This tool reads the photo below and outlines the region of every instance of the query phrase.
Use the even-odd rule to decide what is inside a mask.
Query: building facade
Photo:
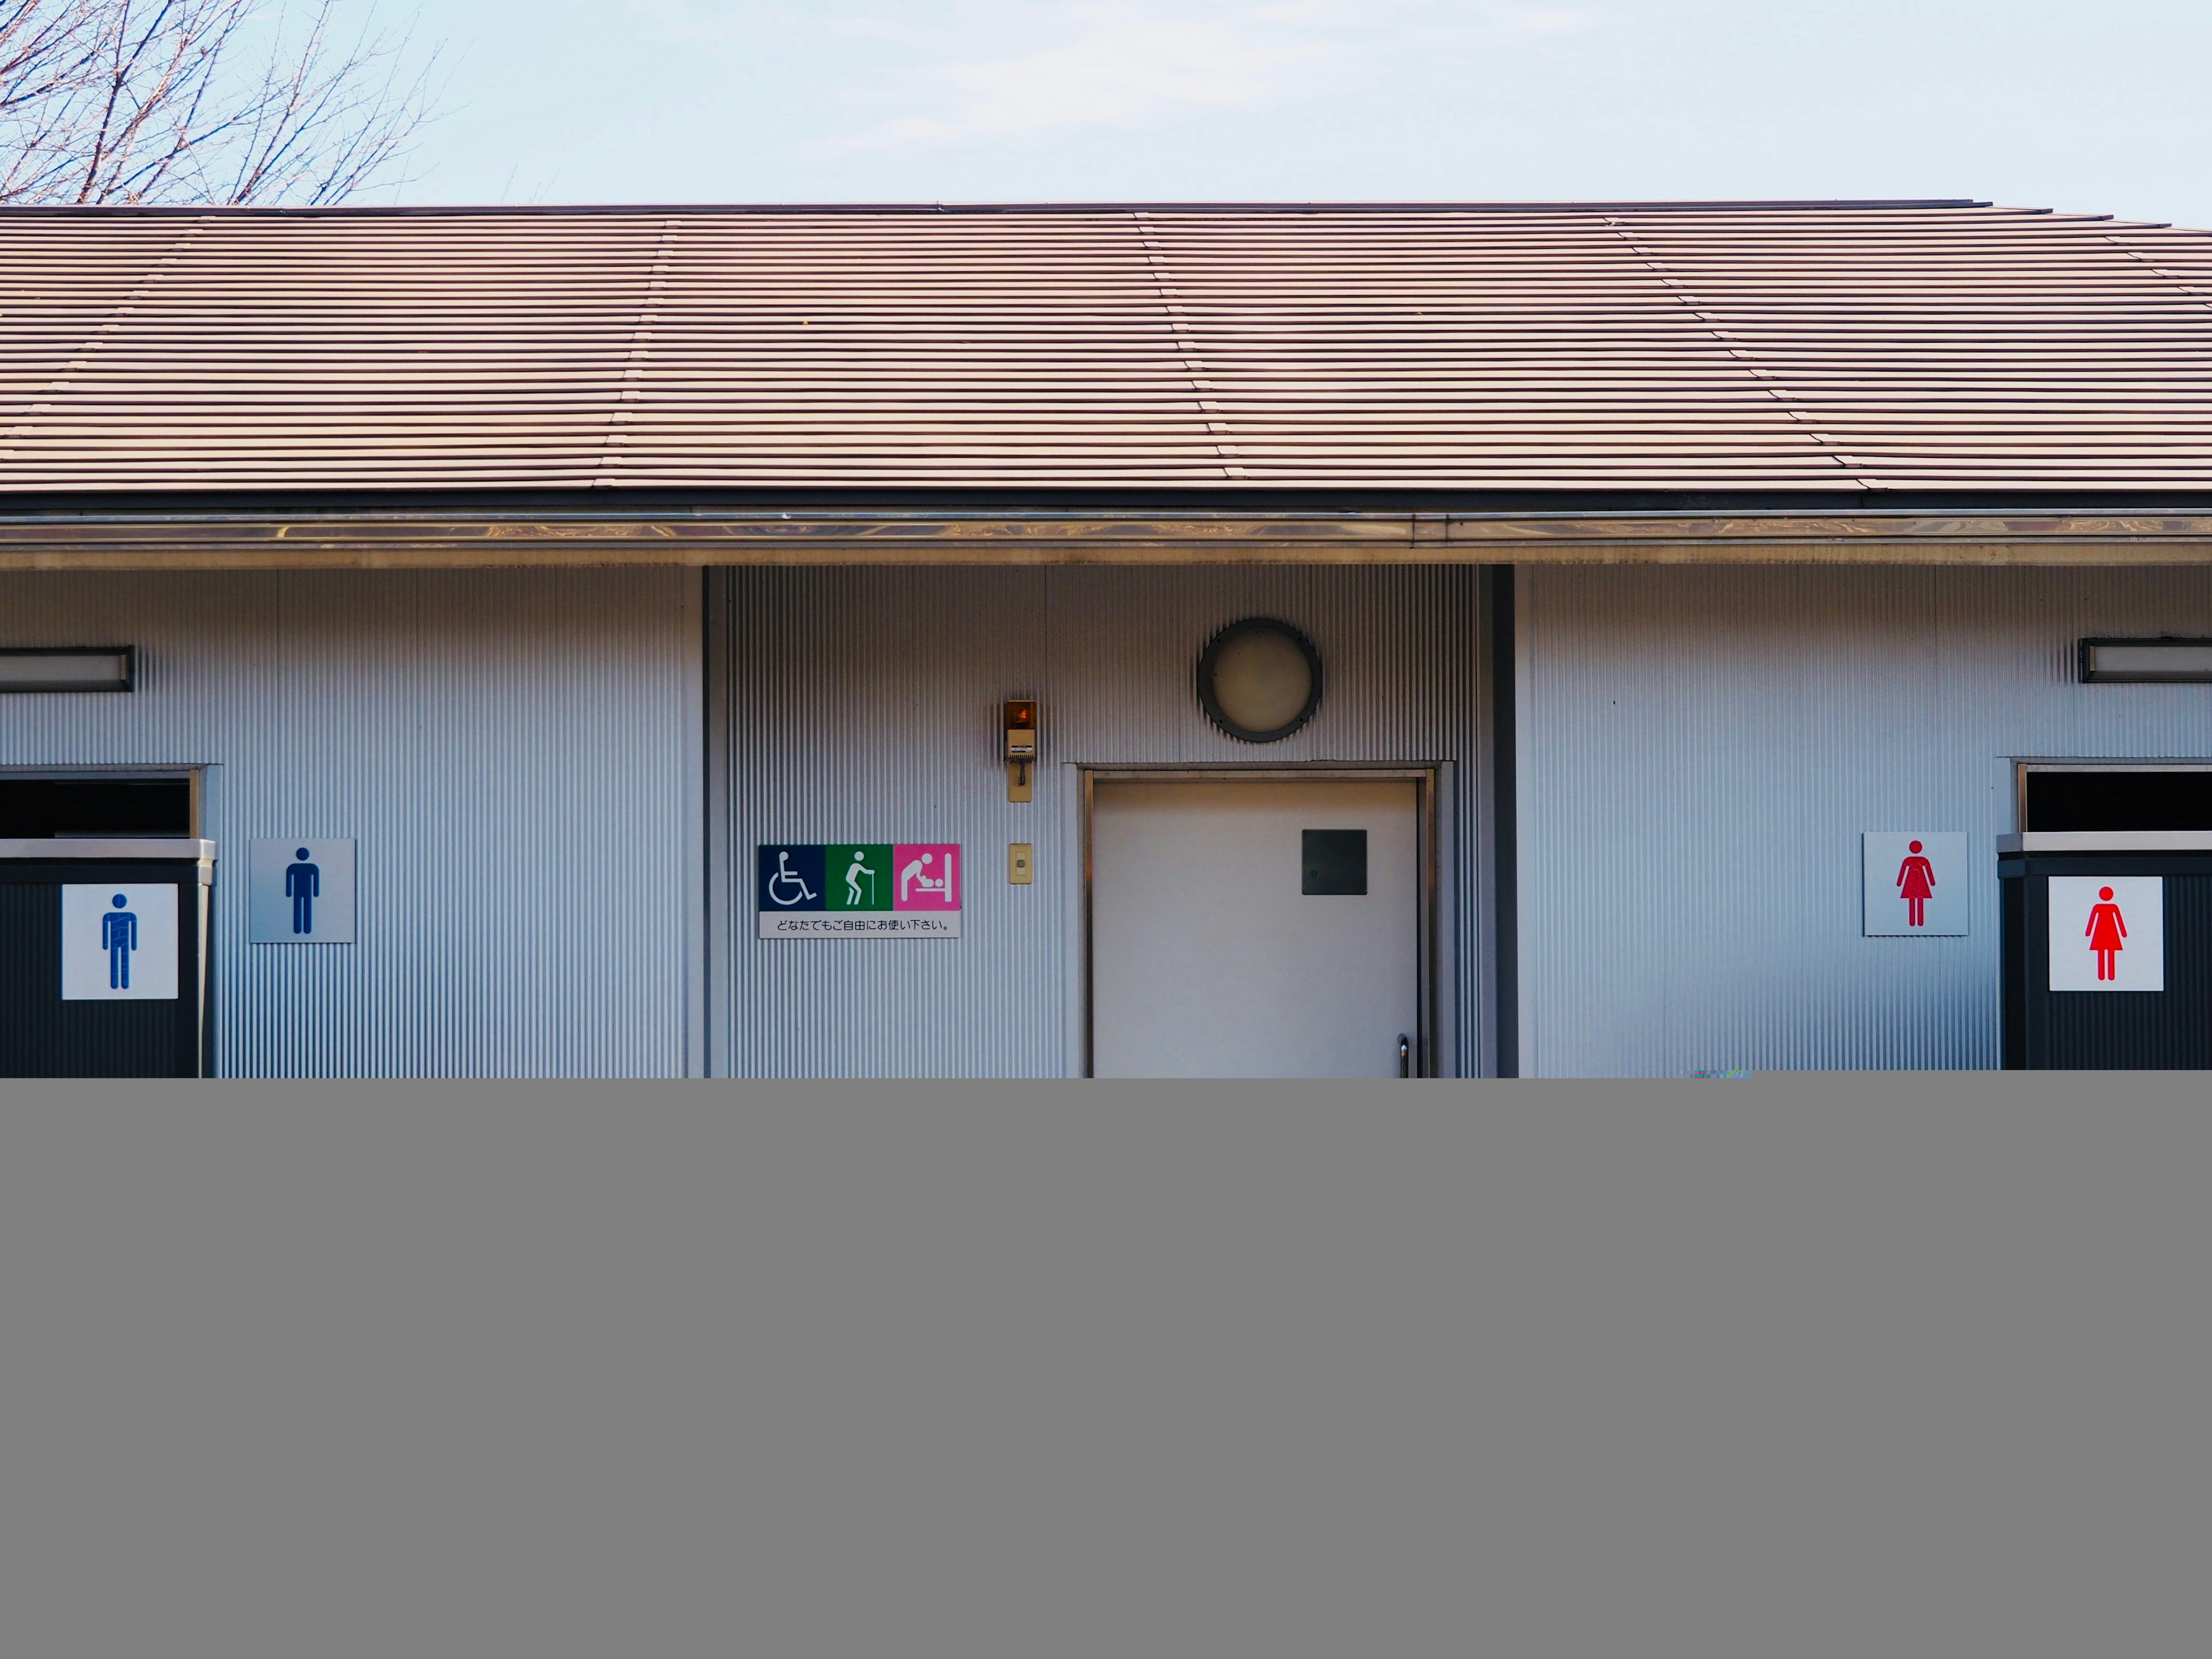
[[[1705,1070],[1995,1068],[2000,1061],[1999,837],[2020,830],[2019,766],[2038,762],[2188,763],[2212,755],[2212,689],[2201,684],[2081,684],[2076,647],[2085,635],[2212,635],[2212,577],[2201,569],[1582,567],[1526,572],[1519,634],[1522,1050],[1532,1075],[1678,1075]],[[1922,938],[1866,933],[1863,836],[1918,828],[1966,837],[1967,933]]]
[[[9,644],[20,647],[119,641],[137,647],[139,682],[130,696],[18,695],[0,698],[0,782],[104,776],[187,779],[198,786],[198,834],[217,845],[210,963],[214,1067],[229,1076],[682,1075],[698,1042],[696,869],[702,861],[700,606],[696,574],[676,571],[13,574],[0,578]],[[343,945],[299,948],[250,942],[244,851],[252,839],[350,839],[358,848],[354,939]]]
[[[1498,208],[0,215],[14,429],[0,473],[0,863],[61,908],[174,844],[208,847],[204,1068],[223,1076],[1073,1076],[1133,1070],[1556,1076],[1997,1066],[2006,1050],[2000,842],[2030,831],[2031,773],[2121,768],[2186,842],[2212,759],[2212,672],[2152,683],[2089,674],[2084,641],[2212,641],[2212,403],[2191,367],[2212,338],[2212,238],[1954,204]],[[17,927],[0,1030],[88,1019],[68,1067],[100,1071],[100,1014],[56,1005],[68,922]],[[1936,926],[1904,922],[1893,840],[1934,860]],[[52,683],[68,652],[122,664],[116,686]],[[307,884],[344,933],[270,921]],[[1235,710],[1294,682],[1279,727],[1255,734]],[[1277,659],[1224,655],[1254,629]]]

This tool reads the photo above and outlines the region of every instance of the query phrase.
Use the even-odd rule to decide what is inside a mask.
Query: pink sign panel
[[[957,911],[961,908],[959,859],[957,844],[896,844],[893,850],[893,908],[897,911]]]

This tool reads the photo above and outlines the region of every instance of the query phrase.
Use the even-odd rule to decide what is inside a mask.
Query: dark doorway
[[[2212,830],[2212,769],[2030,768],[2026,770],[2021,830],[2032,832]]]
[[[0,839],[119,839],[186,837],[193,833],[191,780],[83,778],[0,778]]]
[[[193,842],[180,841],[178,857],[161,856],[159,840],[144,836],[121,859],[96,842],[56,839],[52,853],[0,858],[0,1077],[195,1077],[209,1069],[208,958],[204,932],[208,872]],[[101,896],[131,894],[140,910],[164,887],[174,889],[173,993],[162,992],[158,976],[138,1000],[85,998],[64,959],[70,890],[88,887]],[[108,941],[97,936],[83,942],[103,951]]]

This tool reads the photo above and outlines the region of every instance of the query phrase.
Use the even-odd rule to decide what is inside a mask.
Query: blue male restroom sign
[[[255,944],[349,944],[353,942],[355,917],[355,842],[349,838],[292,838],[249,841],[247,862],[249,940]]]
[[[62,996],[64,1001],[173,1000],[179,996],[178,889],[174,884],[67,884],[61,889],[63,919]]]

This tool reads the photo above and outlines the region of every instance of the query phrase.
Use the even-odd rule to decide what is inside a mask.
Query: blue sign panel
[[[818,912],[827,908],[826,857],[823,844],[781,844],[758,846],[758,908],[763,915],[789,912]]]

